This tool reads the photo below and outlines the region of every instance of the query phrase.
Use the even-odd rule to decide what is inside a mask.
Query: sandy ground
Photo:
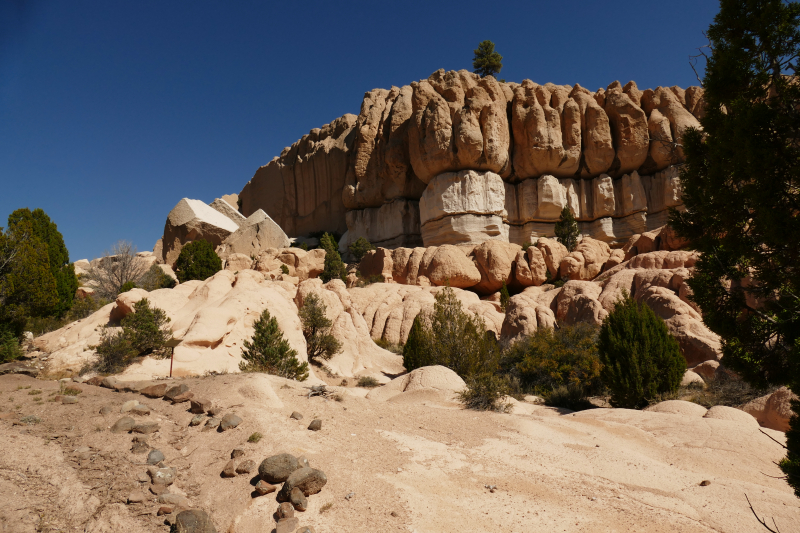
[[[364,398],[365,390],[352,388],[341,393],[342,401],[308,396],[303,384],[265,375],[226,375],[182,380],[198,396],[210,399],[244,419],[238,428],[222,433],[189,426],[188,404],[172,405],[162,400],[85,385],[76,405],[51,402],[60,384],[19,376],[0,376],[0,532],[86,531],[91,532],[168,532],[154,495],[144,503],[126,505],[129,493],[149,488],[144,456],[131,453],[132,434],[112,434],[108,429],[119,417],[122,403],[136,398],[153,410],[149,416],[135,418],[160,422],[160,430],[149,438],[151,445],[165,453],[167,465],[177,467],[178,477],[171,489],[211,515],[219,533],[269,532],[274,528],[275,494],[253,498],[253,476],[220,477],[234,447],[242,447],[256,463],[280,451],[306,456],[313,467],[323,470],[329,479],[321,493],[309,497],[309,510],[298,514],[301,525],[313,526],[317,532],[600,532],[749,532],[761,530],[745,501],[746,493],[761,516],[774,517],[782,532],[800,530],[800,505],[775,464],[784,451],[754,424],[662,413],[604,409],[562,414],[549,408],[526,406],[524,414],[499,414],[464,410],[454,403],[440,403],[407,393],[384,403]],[[306,429],[313,417],[324,421],[319,433]],[[28,425],[20,421],[26,415],[36,415],[42,422]],[[264,435],[257,444],[246,442],[256,430]],[[305,415],[301,422],[288,417],[295,410]],[[765,429],[766,433],[783,442],[783,434]],[[112,407],[112,415],[99,415],[102,406]],[[82,455],[74,451],[84,446],[91,449]],[[497,486],[492,494],[485,485]]]

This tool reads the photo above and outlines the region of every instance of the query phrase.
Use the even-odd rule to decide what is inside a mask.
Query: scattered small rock
[[[151,493],[157,496],[168,492],[169,490],[167,485],[158,481],[157,483],[152,483],[149,489]]]
[[[394,511],[393,511],[389,514],[393,517],[398,517],[398,514]]]
[[[300,468],[297,458],[290,454],[284,453],[269,457],[263,460],[258,469],[260,477],[269,483],[275,484],[282,483],[287,480],[292,473]]]
[[[140,404],[138,404],[130,410],[130,414],[137,416],[148,416],[151,414],[151,410],[147,406]]]
[[[78,398],[71,396],[62,396],[61,399],[61,403],[66,405],[71,404],[77,404],[78,402]]]
[[[349,492],[345,497],[345,499],[349,501],[350,500],[355,496],[355,493],[353,492]]]
[[[86,446],[82,446],[75,450],[75,456],[80,460],[90,459],[92,453],[90,448]]]
[[[239,464],[235,469],[236,473],[240,475],[244,474],[248,474],[253,471],[256,467],[255,461],[248,459]]]
[[[294,509],[298,511],[302,512],[306,511],[308,505],[308,501],[304,494],[299,488],[296,487],[292,489],[290,496],[290,502]]]
[[[144,436],[138,435],[133,437],[133,445],[130,451],[135,454],[141,454],[147,452],[150,448],[147,439],[148,438]]]
[[[199,398],[192,398],[190,401],[190,412],[196,414],[200,414],[204,413],[209,410],[212,406],[212,402],[208,400]]]
[[[135,424],[131,430],[136,433],[146,434],[150,434],[159,431],[160,427],[158,423],[154,422],[149,422],[147,423],[143,423]]]
[[[277,487],[263,480],[259,480],[255,487],[255,491],[260,495],[265,495],[276,491]]]
[[[310,468],[300,468],[292,473],[285,481],[282,488],[277,497],[278,501],[285,502],[290,501],[291,490],[298,487],[306,497],[320,492],[327,482],[327,477],[321,470]]]
[[[100,409],[99,414],[103,416],[107,416],[107,415],[111,414],[112,410],[111,407],[107,406],[105,406]]]
[[[161,516],[170,514],[173,512],[173,508],[168,506],[162,506],[158,509],[157,514],[157,516]]]
[[[75,377],[73,377],[72,380],[74,382],[80,384],[84,383],[86,380],[83,378],[79,376]]]
[[[301,420],[303,419],[303,415],[300,413],[296,411],[294,411],[290,416],[290,418],[297,420]]]
[[[191,507],[191,504],[187,497],[179,494],[167,493],[162,493],[158,498],[158,502],[161,504],[173,505],[172,506],[185,509]]]
[[[129,417],[123,417],[118,420],[111,428],[111,433],[122,433],[131,431],[136,424],[136,422],[133,418]]]
[[[294,517],[294,508],[290,502],[284,502],[279,505],[276,513],[279,520]]]
[[[235,462],[232,458],[225,466],[222,472],[222,476],[228,478],[236,476],[235,466]]]
[[[217,533],[213,523],[205,511],[194,509],[192,510],[185,510],[177,514],[174,524],[174,530],[178,533]]]
[[[101,386],[102,380],[103,382],[103,377],[101,376],[95,376],[93,377],[88,379],[85,383],[89,385],[96,386]]]
[[[148,467],[148,472],[153,484],[161,483],[168,486],[173,483],[177,474],[177,469],[173,467],[165,468],[157,468],[153,466]]]
[[[275,533],[294,533],[299,526],[299,519],[295,517],[291,517],[293,518],[288,518],[278,521],[275,531]]]
[[[236,459],[245,455],[245,450],[242,448],[235,448],[231,453],[231,459]]]
[[[147,387],[140,390],[140,394],[152,398],[159,398],[163,397],[166,393],[170,385],[162,383],[163,384],[152,385]]]
[[[165,460],[165,456],[161,451],[157,449],[153,449],[148,455],[147,460],[147,465],[155,465]]]
[[[221,406],[214,406],[207,411],[208,414],[215,417],[220,414],[222,413],[223,409]]]
[[[219,418],[213,417],[208,419],[204,428],[203,427],[203,431],[206,431],[215,429],[219,426],[221,421]]]
[[[295,533],[316,533],[313,527],[309,526],[303,526],[298,529],[297,529]]]
[[[189,390],[188,386],[184,384],[180,384],[172,387],[167,390],[163,395],[164,399],[169,401],[173,401],[175,397],[176,397],[188,391]]]
[[[132,400],[125,402],[122,406],[120,410],[121,413],[126,413],[130,411],[137,405],[139,404],[138,400]]]
[[[83,388],[78,385],[79,384],[69,383],[64,386],[64,393],[80,394],[83,392]]]
[[[172,404],[177,404],[186,402],[190,401],[193,397],[194,395],[191,391],[187,391],[174,397],[172,400]]]
[[[317,431],[321,430],[322,426],[322,421],[319,419],[315,419],[309,424],[308,429],[313,431]]]
[[[146,502],[147,498],[146,494],[140,491],[134,491],[128,495],[127,500],[127,504],[141,503]]]
[[[710,480],[703,480],[700,484],[700,486],[709,486],[711,484]]]
[[[220,424],[220,430],[224,431],[235,428],[242,422],[241,418],[235,414],[231,413],[228,413],[221,419]]]
[[[301,456],[297,458],[298,463],[300,468],[310,467],[310,464],[308,460],[305,456]]]
[[[206,419],[206,415],[204,414],[201,414],[194,416],[191,420],[189,424],[192,428],[199,425]]]
[[[114,389],[118,383],[118,380],[115,378],[110,376],[102,379],[100,383],[100,386],[105,388]]]

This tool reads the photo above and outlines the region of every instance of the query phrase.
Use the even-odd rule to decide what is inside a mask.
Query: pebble
[[[111,428],[111,433],[122,433],[131,431],[136,424],[136,422],[133,418],[129,417],[123,417],[118,420]]]
[[[322,421],[319,419],[314,419],[307,428],[312,431],[317,431],[321,430],[322,426]]]
[[[190,399],[190,412],[196,414],[200,414],[204,413],[212,408],[212,402],[206,399],[196,398]]]
[[[137,405],[139,404],[138,400],[132,400],[125,402],[122,406],[120,410],[121,413],[126,413],[130,411]]]
[[[284,502],[279,505],[276,513],[279,520],[281,519],[290,518],[294,517],[294,508],[290,502]]]
[[[148,474],[154,484],[160,483],[168,486],[173,483],[177,474],[177,469],[173,467],[165,468],[157,468],[151,465],[148,469]]]
[[[81,446],[83,447],[80,447],[75,450],[75,454],[78,459],[81,460],[89,459],[91,456],[91,450],[90,448],[86,446]]]
[[[703,480],[700,484],[700,486],[709,486],[711,484],[710,480]]]
[[[127,499],[127,503],[130,504],[137,503],[141,503],[145,502],[147,498],[146,494],[140,491],[134,491],[128,495]]]
[[[194,416],[191,420],[188,426],[194,427],[199,425],[206,419],[206,415],[202,414],[201,414]]]
[[[111,407],[107,406],[105,406],[100,409],[99,414],[103,415],[101,416],[107,416],[105,415],[111,414],[112,410]]]
[[[166,504],[171,505],[175,507],[182,508],[187,508],[191,507],[191,504],[187,497],[179,494],[167,493],[162,493],[158,498],[158,502],[161,504]]]
[[[78,398],[71,396],[63,396],[61,399],[61,403],[66,405],[69,404],[77,404],[78,402]]]
[[[306,511],[308,505],[308,501],[304,494],[299,488],[295,487],[291,492],[290,497],[290,501],[295,510],[302,512]]]
[[[176,397],[188,391],[189,390],[188,386],[184,384],[180,384],[172,387],[166,390],[166,391],[163,395],[164,399],[171,401]]]
[[[298,463],[300,468],[310,467],[310,465],[308,460],[305,456],[301,456],[297,458]]]
[[[260,495],[265,495],[276,491],[277,487],[263,480],[259,480],[255,487],[255,491]]]
[[[182,403],[190,401],[193,398],[194,394],[190,391],[188,391],[181,394],[177,395],[172,398],[172,403],[175,404]]]
[[[295,533],[316,533],[313,527],[309,526],[304,526],[297,529]]]
[[[155,465],[165,460],[165,456],[161,451],[157,449],[153,449],[148,455],[147,460],[147,465]]]
[[[132,431],[136,433],[146,434],[150,434],[159,431],[160,427],[158,423],[154,422],[150,422],[148,423],[140,423],[133,426]]]
[[[218,418],[213,417],[208,419],[204,428],[203,427],[203,431],[206,431],[215,429],[219,426],[221,422],[219,418]]]
[[[186,510],[181,512],[176,516],[174,524],[175,531],[183,533],[217,533],[212,521],[205,511],[196,509]]]
[[[222,418],[220,422],[220,430],[224,431],[235,428],[242,422],[242,419],[238,416],[232,413],[228,413]]]
[[[168,506],[162,506],[158,509],[157,514],[157,516],[161,516],[170,514],[173,512],[173,508]]]
[[[209,415],[214,416],[216,416],[222,413],[223,409],[223,408],[219,406],[215,406],[213,407],[207,411]]]
[[[237,474],[248,474],[253,471],[256,467],[255,461],[249,459],[244,461],[237,466],[235,470]]]
[[[261,478],[269,483],[276,484],[285,482],[293,472],[300,468],[299,462],[295,456],[287,453],[283,453],[269,457],[263,460],[258,469]]]
[[[355,496],[355,493],[353,492],[349,492],[345,497],[345,499],[349,501],[350,500]]]
[[[130,410],[130,413],[136,416],[148,416],[151,414],[151,410],[147,406],[140,404],[138,404]]]
[[[163,397],[169,388],[168,384],[159,384],[155,385],[152,385],[140,390],[140,393],[145,396],[152,398],[159,398]]]
[[[235,465],[235,461],[231,458],[225,466],[222,472],[222,476],[227,478],[236,477]]]
[[[242,448],[236,448],[232,450],[231,455],[231,459],[236,459],[245,455],[245,450]]]
[[[306,497],[320,492],[327,482],[327,478],[324,472],[320,470],[311,468],[302,468],[295,471],[286,479],[280,492],[277,497],[278,501],[286,502],[290,500],[291,491],[296,487],[300,489]]]
[[[303,419],[303,415],[300,413],[296,411],[294,411],[290,416],[290,418],[297,420],[301,420]]]

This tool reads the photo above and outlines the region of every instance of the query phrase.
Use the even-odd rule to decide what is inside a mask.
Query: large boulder
[[[413,399],[420,401],[427,401],[431,400],[448,402],[456,399],[456,394],[466,387],[464,380],[452,370],[443,366],[438,365],[418,368],[409,373],[394,379],[387,384],[372,390],[367,396],[368,399],[383,401],[407,401]]]
[[[424,256],[421,268],[421,273],[428,278],[433,285],[441,286],[449,284],[451,287],[464,288],[472,287],[478,284],[482,278],[480,272],[471,259],[466,256],[464,252],[454,245],[444,245],[439,247],[427,248],[432,252],[428,262]]]
[[[232,205],[224,198],[217,198],[210,204],[210,207],[216,210],[230,219],[240,227],[245,224],[246,218],[239,212],[237,208]]]
[[[491,294],[500,290],[503,284],[511,284],[512,266],[517,256],[517,252],[521,250],[521,246],[494,240],[488,240],[476,247],[473,252],[476,264],[481,276],[480,282],[474,288],[479,294]]]
[[[182,248],[186,243],[202,239],[208,241],[215,247],[220,245],[226,238],[239,229],[238,225],[231,219],[201,201],[184,198],[170,211],[165,224],[162,242],[162,253],[161,260],[173,268]]]
[[[782,387],[774,392],[758,398],[749,402],[742,407],[743,411],[753,416],[761,426],[767,428],[785,432],[789,430],[789,422],[793,414],[791,407],[791,402],[798,399],[797,395],[793,394],[787,387]]]
[[[263,210],[259,209],[254,213],[239,227],[222,242],[217,248],[217,253],[224,258],[231,254],[239,253],[252,257],[258,256],[262,250],[269,248],[287,248],[291,245],[287,236],[278,224],[273,221]]]

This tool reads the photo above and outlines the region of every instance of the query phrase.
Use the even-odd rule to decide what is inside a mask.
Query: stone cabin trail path
[[[54,402],[61,384],[18,375],[0,376],[0,532],[169,532],[147,474],[148,450],[157,449],[164,454],[163,466],[176,468],[175,482],[167,488],[171,499],[208,512],[219,533],[268,532],[275,528],[276,493],[254,497],[257,472],[229,477],[221,476],[236,447],[245,451],[236,461],[254,460],[257,466],[264,458],[284,452],[307,458],[311,467],[325,471],[328,481],[320,493],[309,496],[307,511],[294,513],[302,526],[311,526],[317,532],[589,532],[749,532],[761,530],[743,498],[746,492],[760,516],[774,518],[782,532],[796,531],[800,525],[799,503],[773,463],[783,456],[781,432],[759,429],[756,421],[731,415],[728,420],[685,414],[599,409],[574,413],[533,405],[515,405],[514,415],[471,411],[431,395],[404,393],[385,401],[364,398],[365,388],[336,388],[342,401],[310,396],[304,384],[262,374],[234,374],[160,382],[187,385],[190,391],[220,407],[219,417],[232,412],[243,420],[237,427],[223,432],[205,429],[204,422],[192,428],[188,402],[172,404],[161,399],[81,383],[76,403]],[[112,433],[109,428],[126,415],[140,424],[156,422],[159,430],[148,434]],[[125,413],[120,410],[131,399],[149,407]],[[307,429],[313,419],[322,420],[319,432]],[[254,444],[247,440],[256,431],[264,436]],[[140,503],[127,503],[136,494],[144,494]],[[290,417],[295,410],[304,416],[300,421]]]

